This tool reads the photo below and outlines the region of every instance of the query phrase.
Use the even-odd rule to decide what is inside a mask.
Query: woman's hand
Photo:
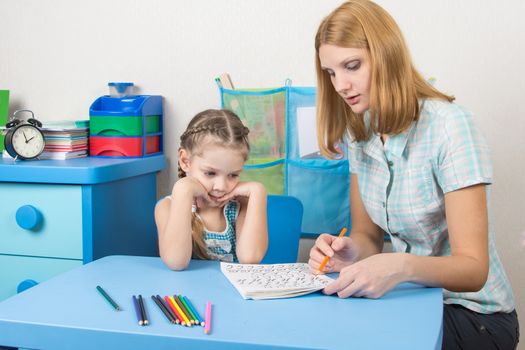
[[[347,266],[341,269],[339,277],[333,282],[325,287],[323,292],[328,295],[336,293],[341,298],[346,298],[352,296],[356,297],[379,298],[396,286],[398,284],[405,281],[404,273],[405,269],[405,253],[381,253],[369,257]]]
[[[341,271],[344,267],[353,263],[356,261],[359,254],[357,247],[350,237],[341,237],[341,238],[327,234],[322,234],[317,239],[314,245],[310,251],[310,258],[308,263],[313,270],[317,272],[325,272],[329,273]],[[319,271],[319,268],[326,255],[330,258],[322,271]]]

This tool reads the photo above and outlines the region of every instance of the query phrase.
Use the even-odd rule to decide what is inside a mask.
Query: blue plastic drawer
[[[24,255],[46,257],[53,257],[75,259],[82,259],[82,189],[80,185],[31,184],[24,183],[0,183],[0,254]]]
[[[82,265],[82,261],[78,260],[57,259],[28,257],[18,256],[0,255],[0,282],[0,301],[16,294],[26,288],[39,283],[61,273]]]

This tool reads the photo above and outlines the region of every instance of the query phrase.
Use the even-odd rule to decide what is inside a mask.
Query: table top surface
[[[413,284],[403,284],[379,299],[352,298],[344,299],[324,295],[319,292],[296,298],[267,300],[244,300],[221,272],[219,262],[192,260],[187,270],[176,272],[169,270],[157,257],[111,256],[93,262],[55,277],[0,303],[0,345],[45,349],[106,349],[121,348],[130,349],[163,348],[202,349],[383,349],[426,349],[441,348],[442,308],[442,289],[428,288]],[[186,327],[169,323],[151,299],[152,294],[166,295],[181,294],[189,298],[202,317],[205,313],[205,305],[208,300],[213,303],[212,330],[207,336],[200,326]],[[150,326],[138,326],[131,296],[139,294],[145,297]],[[123,310],[115,311],[95,289],[100,284]]]
[[[134,176],[160,171],[166,166],[166,160],[163,154],[144,157],[113,158],[103,157],[86,157],[63,160],[31,160],[23,161],[0,157],[0,181],[9,182],[50,183],[73,184],[94,184],[113,181]]]

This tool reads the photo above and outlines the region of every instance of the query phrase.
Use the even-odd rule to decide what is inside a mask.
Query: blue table
[[[428,349],[441,349],[442,310],[442,291],[438,288],[425,288],[412,284],[405,284],[376,300],[358,298],[342,299],[317,293],[297,298],[255,301],[243,299],[220,271],[219,262],[193,260],[186,271],[177,272],[169,271],[157,257],[111,256],[97,260],[53,278],[0,303],[0,344],[35,349],[222,349]],[[207,336],[201,327],[184,327],[168,323],[150,298],[151,294],[172,295],[176,293],[186,295],[203,317],[206,301],[211,300],[213,304],[213,319],[211,333]],[[132,294],[147,296],[146,304],[151,324],[144,327],[138,326],[131,299]],[[120,305],[123,311],[115,312],[94,288],[100,284]]]

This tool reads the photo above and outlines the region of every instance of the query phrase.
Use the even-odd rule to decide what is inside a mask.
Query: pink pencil
[[[208,301],[206,307],[205,325],[204,330],[206,334],[209,334],[211,327],[211,313],[212,305],[210,301]]]

